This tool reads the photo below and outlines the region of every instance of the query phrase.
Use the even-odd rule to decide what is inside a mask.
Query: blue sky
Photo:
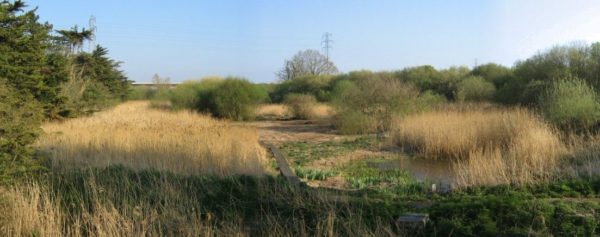
[[[589,42],[600,41],[600,1],[588,0],[559,1],[541,0],[450,1],[436,0],[423,1],[309,0],[268,1],[264,0],[165,1],[142,0],[39,0],[25,2],[32,7],[37,6],[41,20],[51,22],[56,29],[65,29],[77,25],[87,27],[89,16],[94,15],[97,19],[97,42],[109,49],[113,58],[123,62],[122,68],[133,81],[148,82],[154,73],[170,77],[175,82],[212,75],[244,77],[255,82],[271,82],[276,80],[275,72],[282,67],[284,60],[303,49],[321,49],[321,36],[330,31],[334,40],[331,58],[342,72],[361,69],[380,70],[392,70],[410,66],[427,64],[442,68],[457,65],[472,66],[476,63],[495,62],[510,66],[517,60],[524,59],[537,52],[557,44],[565,44],[577,41]]]

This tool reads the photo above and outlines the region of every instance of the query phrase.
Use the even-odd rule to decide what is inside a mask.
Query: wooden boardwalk
[[[287,179],[289,183],[295,186],[300,186],[301,182],[299,178],[293,171],[290,167],[288,163],[280,149],[275,146],[275,145],[261,141],[260,143],[265,147],[270,150],[274,157],[281,175]]]

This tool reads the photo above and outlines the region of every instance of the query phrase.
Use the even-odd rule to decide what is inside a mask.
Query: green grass
[[[427,229],[428,235],[446,236],[451,235],[466,236],[594,236],[600,234],[598,227],[600,223],[600,202],[596,199],[575,199],[565,198],[557,199],[537,198],[528,191],[513,191],[497,194],[473,195],[453,195],[437,200],[433,206],[428,209],[432,221]]]
[[[329,170],[323,170],[307,168],[299,167],[297,167],[294,169],[297,176],[303,179],[312,180],[325,180],[330,177],[332,177],[338,175],[338,172]]]
[[[387,186],[394,185],[404,185],[409,183],[414,182],[409,173],[403,170],[396,169],[382,170],[376,169],[378,168],[369,167],[365,161],[357,161],[359,162],[354,162],[342,168],[343,176],[347,179],[350,184],[352,188],[363,188],[383,185]]]
[[[290,162],[292,166],[302,166],[312,161],[342,155],[360,149],[368,149],[374,147],[378,142],[376,138],[372,137],[368,137],[364,136],[353,140],[335,141],[328,141],[320,143],[304,142],[290,142],[283,145],[281,149],[285,156]]]
[[[375,137],[369,136],[364,136],[351,140],[351,139],[340,141],[329,141],[321,143],[297,142],[292,142],[284,144],[281,149],[294,168],[298,177],[310,180],[324,180],[333,176],[340,175],[344,177],[352,189],[368,189],[368,194],[375,197],[379,196],[392,197],[412,197],[409,199],[421,199],[425,192],[427,184],[421,183],[412,178],[409,172],[398,169],[381,170],[368,166],[366,161],[355,161],[340,167],[329,167],[325,170],[311,168],[310,170],[304,166],[313,161],[337,156],[341,156],[360,149],[374,149],[380,142]],[[373,157],[369,162],[385,161],[378,157]]]
[[[342,175],[348,182],[351,188],[358,189],[367,189],[371,190],[372,196],[385,196],[393,198],[421,199],[428,194],[428,184],[415,180],[408,171],[397,169],[390,169],[382,170],[369,166],[367,161],[357,161],[346,165],[340,168],[340,172]],[[368,162],[377,162],[377,160],[371,160]],[[385,160],[379,160],[383,162]]]

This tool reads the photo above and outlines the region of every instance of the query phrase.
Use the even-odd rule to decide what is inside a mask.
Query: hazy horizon
[[[211,75],[244,77],[255,82],[271,82],[276,80],[276,73],[283,65],[284,61],[300,50],[309,49],[321,50],[321,37],[326,32],[331,33],[334,43],[330,54],[332,60],[342,72],[364,69],[375,70],[392,70],[427,64],[440,68],[452,66],[472,66],[476,63],[494,62],[508,66],[537,52],[556,45],[579,41],[588,43],[600,40],[600,9],[600,2],[586,0],[553,2],[539,0],[523,2],[514,0],[506,1],[463,1],[456,3],[441,1],[421,1],[417,2],[389,1],[368,2],[364,1],[293,1],[279,2],[257,1],[228,1],[208,2],[182,1],[175,3],[152,1],[145,2],[99,1],[26,1],[30,7],[37,7],[41,20],[53,23],[54,30],[70,28],[76,24],[88,28],[89,16],[94,15],[97,20],[97,43],[108,48],[112,58],[123,62],[122,68],[131,80],[141,83],[150,81],[154,73],[170,77],[174,83]]]

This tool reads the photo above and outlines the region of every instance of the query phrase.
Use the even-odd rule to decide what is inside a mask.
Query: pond
[[[448,189],[450,189],[455,180],[454,172],[452,170],[452,162],[447,160],[433,160],[424,158],[403,156],[398,156],[397,158],[390,160],[371,161],[367,162],[367,166],[381,170],[398,169],[407,171],[413,175],[413,177],[419,181],[437,184],[438,189],[441,191]]]

